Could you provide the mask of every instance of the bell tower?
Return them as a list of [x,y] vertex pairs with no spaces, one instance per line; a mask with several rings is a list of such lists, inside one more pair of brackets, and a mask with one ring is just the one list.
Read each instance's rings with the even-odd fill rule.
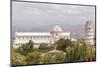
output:
[[93,26],[90,20],[91,19],[88,19],[85,24],[85,40],[86,44],[93,45],[94,44],[93,37],[94,39],[93,34]]

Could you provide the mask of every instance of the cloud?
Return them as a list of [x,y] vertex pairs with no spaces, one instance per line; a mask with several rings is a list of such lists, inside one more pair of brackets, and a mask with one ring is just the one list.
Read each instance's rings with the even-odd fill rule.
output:
[[19,27],[20,29],[20,26],[30,27],[34,26],[32,27],[38,27],[42,26],[41,27],[45,25],[50,25],[58,23],[59,24],[66,24],[66,26],[70,24],[70,25],[77,24],[84,24],[86,21],[85,17],[90,16],[92,19],[93,21],[94,19],[93,23],[95,23],[95,8],[96,7],[84,6],[68,5],[52,4],[41,3],[37,3],[21,2],[17,2],[13,1],[12,4],[12,18],[13,22],[12,22],[14,26],[13,26],[16,30],[17,28],[15,27]]

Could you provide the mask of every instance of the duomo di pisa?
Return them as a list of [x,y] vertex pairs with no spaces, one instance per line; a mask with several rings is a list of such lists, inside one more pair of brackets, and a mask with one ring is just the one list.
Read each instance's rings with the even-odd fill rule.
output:
[[[70,36],[71,32],[67,32],[63,31],[61,27],[57,24],[55,25],[54,25],[53,29],[49,32],[15,32],[15,38],[13,43],[13,47],[18,47],[22,44],[29,42],[29,40],[31,40],[35,43],[35,47],[39,47],[40,43],[48,43],[49,45],[53,43],[61,38],[70,39],[72,41],[76,41],[78,40],[72,37],[71,38],[71,34]],[[84,27],[85,35],[85,39],[84,39],[87,44],[93,45],[94,43],[94,39],[93,26],[90,20],[89,20],[85,23]]]

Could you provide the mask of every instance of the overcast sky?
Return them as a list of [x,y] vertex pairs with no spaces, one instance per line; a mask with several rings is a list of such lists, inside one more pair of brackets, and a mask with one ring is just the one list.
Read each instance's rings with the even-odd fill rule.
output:
[[53,4],[39,3],[23,2],[19,2],[13,1],[12,4],[12,29],[17,32],[18,30],[16,29],[20,29],[20,31],[32,29],[34,31],[44,31],[42,30],[47,31],[46,29],[53,27],[53,25],[58,24],[62,26],[62,25],[66,27],[69,26],[80,25],[84,25],[85,23],[88,19],[89,17],[94,25],[95,21],[95,7],[91,6],[83,6],[73,5],[69,5]]

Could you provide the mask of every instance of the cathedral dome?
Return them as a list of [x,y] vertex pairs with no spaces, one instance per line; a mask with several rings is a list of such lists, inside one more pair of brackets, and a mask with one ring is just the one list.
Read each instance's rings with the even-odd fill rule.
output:
[[57,24],[53,27],[53,30],[51,31],[56,32],[62,32],[62,31],[61,27]]

